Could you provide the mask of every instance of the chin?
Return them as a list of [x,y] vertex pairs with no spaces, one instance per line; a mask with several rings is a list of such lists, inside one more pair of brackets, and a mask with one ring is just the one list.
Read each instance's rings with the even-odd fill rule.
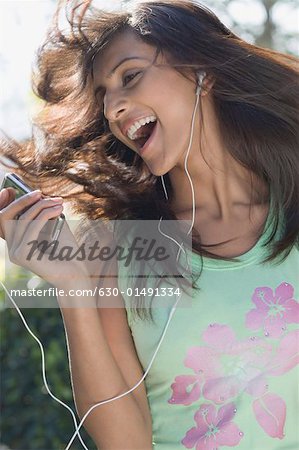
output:
[[168,174],[170,171],[176,167],[175,162],[170,160],[166,161],[164,159],[164,164],[160,162],[156,161],[153,163],[148,162],[146,163],[149,170],[152,174],[156,176],[160,176]]
[[148,168],[150,172],[154,175],[158,177],[159,176],[161,176],[166,174],[170,171],[168,170],[167,170],[162,167],[153,167],[148,165]]

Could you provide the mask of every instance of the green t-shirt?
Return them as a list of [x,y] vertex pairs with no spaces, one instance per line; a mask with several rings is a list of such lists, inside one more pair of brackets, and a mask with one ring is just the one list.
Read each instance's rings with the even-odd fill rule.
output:
[[[295,247],[286,259],[279,263],[262,263],[266,253],[263,245],[270,231],[268,218],[264,233],[252,249],[240,257],[238,262],[232,262],[203,258],[203,270],[198,281],[199,291],[194,290],[190,306],[177,306],[164,339],[145,381],[153,423],[153,449],[158,450],[182,450],[186,449],[207,450],[235,448],[239,450],[295,450],[299,447],[298,417],[298,332],[299,312],[298,298],[299,252]],[[155,351],[172,307],[152,307],[153,321],[137,319],[130,312],[130,297],[124,295],[128,319],[138,356],[145,372]],[[200,256],[192,253],[192,267],[199,268],[201,264]],[[124,291],[126,280],[119,276],[119,286]],[[119,275],[126,273],[119,263]],[[160,300],[155,298],[154,303]]]

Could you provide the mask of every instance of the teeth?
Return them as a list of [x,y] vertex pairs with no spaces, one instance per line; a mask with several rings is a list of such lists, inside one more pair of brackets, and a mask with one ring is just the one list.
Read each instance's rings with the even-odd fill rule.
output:
[[152,115],[153,116],[146,117],[141,119],[137,121],[131,126],[127,132],[127,135],[130,140],[135,140],[137,131],[143,126],[151,122],[155,122],[157,120],[156,116]]

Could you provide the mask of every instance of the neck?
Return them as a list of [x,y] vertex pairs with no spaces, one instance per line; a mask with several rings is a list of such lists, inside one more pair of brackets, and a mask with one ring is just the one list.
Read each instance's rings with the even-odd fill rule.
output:
[[[228,221],[234,208],[239,205],[243,206],[260,203],[260,198],[267,199],[268,192],[267,187],[251,172],[236,161],[224,146],[215,115],[214,108],[210,96],[203,96],[202,101],[202,120],[198,115],[196,123],[203,122],[203,127],[199,131],[199,124],[195,129],[193,143],[189,156],[187,166],[194,188],[196,209],[203,208],[208,211],[214,217]],[[190,183],[185,170],[185,153],[179,162],[169,173],[170,180],[173,188],[171,203],[174,212],[184,212],[192,209],[192,193]],[[197,145],[199,140],[194,137],[201,135],[201,146]]]

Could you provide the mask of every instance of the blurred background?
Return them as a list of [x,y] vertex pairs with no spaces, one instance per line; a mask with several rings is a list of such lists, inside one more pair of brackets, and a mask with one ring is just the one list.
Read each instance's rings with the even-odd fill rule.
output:
[[[30,76],[36,50],[44,38],[47,27],[57,4],[57,0],[0,0],[1,19],[0,26],[0,56],[1,90],[0,106],[1,110],[0,123],[0,129],[9,135],[18,139],[23,139],[31,134],[30,115],[34,110],[35,102],[30,87]],[[282,51],[297,54],[299,49],[299,0],[204,0],[203,3],[214,11],[228,27],[233,29],[240,36],[252,43]],[[125,5],[125,1],[121,2],[117,0],[94,0],[93,5],[109,9],[118,8],[121,4]]]
[[[0,323],[1,327],[0,342],[1,374],[0,381],[1,385],[0,450],[8,449],[25,450],[57,450],[65,447],[73,432],[71,415],[49,397],[43,385],[41,377],[41,360],[39,347],[26,330],[14,308],[4,308],[4,293],[0,285]],[[57,5],[57,0],[0,0],[0,131],[19,141],[28,138],[31,133],[31,117],[38,106],[38,102],[31,90],[31,70],[34,63],[36,51],[45,36],[48,25]],[[297,0],[203,0],[201,3],[213,10],[227,26],[244,39],[258,45],[297,55],[299,51],[299,4]],[[49,384],[55,395],[74,409],[72,398],[65,340],[61,316],[58,309],[46,310],[42,309],[23,309],[23,313],[30,326],[45,346],[47,371]],[[125,7],[126,1],[110,0],[94,0],[92,5],[110,10]],[[5,283],[5,271],[4,242],[0,241],[0,279]],[[43,287],[43,281],[32,276],[30,287]],[[16,266],[12,269],[16,278],[23,276],[22,269]],[[82,434],[89,449],[95,448],[83,430]],[[82,448],[78,440],[74,440],[72,450]],[[0,184],[4,173],[0,166]]]

